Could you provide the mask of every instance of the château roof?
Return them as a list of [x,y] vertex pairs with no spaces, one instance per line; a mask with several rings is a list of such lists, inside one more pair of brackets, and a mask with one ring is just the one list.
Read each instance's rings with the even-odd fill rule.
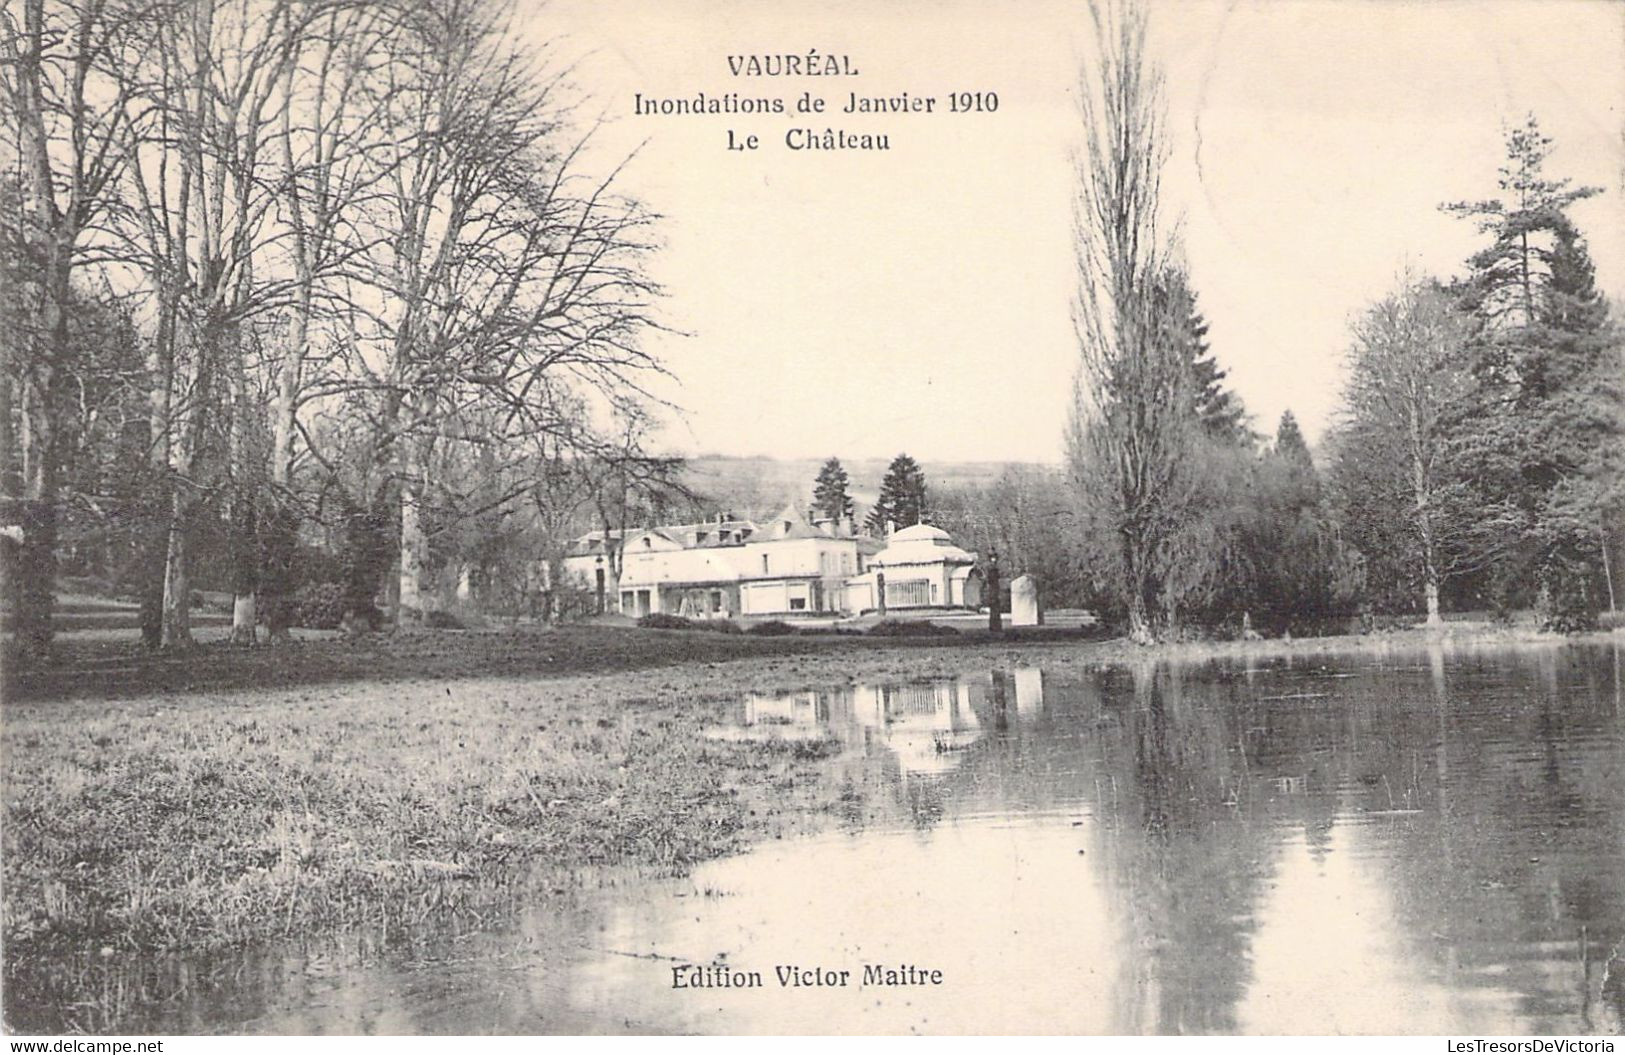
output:
[[791,502],[759,532],[754,541],[773,541],[797,539],[820,538],[825,536],[808,522],[795,502]]

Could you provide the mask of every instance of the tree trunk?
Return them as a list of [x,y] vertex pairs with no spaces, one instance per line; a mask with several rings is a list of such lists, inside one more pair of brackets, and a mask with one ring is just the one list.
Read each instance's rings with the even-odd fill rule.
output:
[[267,641],[274,644],[291,640],[290,628],[294,620],[293,569],[297,542],[298,522],[286,490],[273,484],[269,505],[262,527],[262,562],[260,580],[260,593],[262,614],[267,630]]
[[22,534],[16,566],[16,640],[23,655],[47,660],[52,646],[57,530],[57,420],[60,401],[58,392],[68,343],[67,306],[70,293],[70,258],[67,246],[53,233],[46,235],[44,273],[39,286],[38,316],[43,340],[34,346],[32,359],[22,373],[20,399],[21,436]]
[[19,607],[15,599],[19,597],[20,585],[24,580],[21,568],[23,554],[22,539],[25,535],[21,480],[16,463],[17,444],[12,415],[13,403],[12,362],[0,363],[0,528],[6,533],[0,540],[0,597],[11,598],[14,614]]
[[14,600],[15,636],[21,655],[44,661],[50,659],[53,636],[52,615],[54,604],[55,546],[57,531],[55,503],[29,497],[14,505],[15,523],[6,525],[20,529],[21,541],[7,544],[14,552],[9,561],[7,591]]
[[164,576],[161,646],[166,649],[186,648],[192,644],[190,621],[189,555],[188,548],[192,510],[184,482],[177,482],[172,491]]
[[424,580],[426,559],[426,543],[423,535],[420,518],[421,483],[413,480],[404,480],[401,487],[400,506],[400,546],[398,599],[395,605],[397,626],[404,627],[422,622],[425,614],[426,593]]
[[26,377],[22,386],[23,458],[23,498],[18,507],[20,535],[14,569],[16,640],[22,655],[43,660],[50,657],[53,635],[52,616],[54,604],[55,552],[57,529],[54,423],[52,419],[52,369],[43,366],[34,371],[46,377]]
[[241,592],[234,595],[233,624],[231,639],[234,644],[243,644],[251,647],[257,643],[257,601],[255,592]]
[[147,648],[156,649],[162,646],[163,624],[164,570],[166,565],[171,496],[170,491],[171,482],[165,470],[161,467],[154,475],[153,489],[142,508],[142,528],[139,541],[141,552],[137,573],[139,584],[139,619],[142,641]]
[[265,522],[265,555],[260,584],[268,640],[274,644],[290,640],[289,628],[293,614],[294,565],[299,523],[292,493],[292,477],[299,379],[308,332],[310,293],[308,277],[301,264],[300,294],[289,325],[288,344],[279,368],[270,469],[273,511]]
[[[14,500],[22,496],[22,483],[16,456],[18,448],[13,416],[14,397],[13,362],[0,363],[0,497]],[[2,528],[8,524],[0,524]]]
[[[192,384],[179,408],[171,401],[170,442],[169,447],[172,495],[164,577],[163,616],[161,648],[180,649],[191,647],[189,562],[191,535],[197,502],[192,474],[202,452],[206,409],[209,399],[211,365],[207,360],[214,337],[214,329],[207,322],[201,327],[185,326]],[[181,327],[177,326],[177,344]]]
[[259,512],[256,492],[260,476],[249,431],[246,380],[239,348],[232,347],[230,444],[232,584],[234,596],[232,629],[230,639],[233,644],[251,647],[257,643],[257,596],[260,578]]
[[1408,409],[1411,451],[1411,470],[1417,528],[1420,535],[1427,625],[1431,627],[1443,626],[1439,599],[1440,575],[1437,558],[1436,535],[1432,518],[1431,487],[1424,455],[1425,432],[1421,417],[1419,400],[1412,399]]
[[28,307],[37,336],[27,337],[27,326],[12,347],[23,349],[26,360],[4,364],[20,380],[21,452],[22,501],[13,583],[15,603],[15,639],[22,656],[49,659],[52,642],[57,530],[57,392],[68,353],[68,321],[76,217],[57,208],[46,115],[49,104],[43,85],[41,56],[46,53],[48,33],[41,3],[24,4],[21,27],[8,17],[8,29],[22,34],[9,94],[16,105],[17,177],[25,214],[37,240],[30,248],[39,254],[39,268]]
[[259,579],[259,550],[256,503],[252,488],[245,484],[237,487],[233,499],[232,524],[233,572],[233,586],[234,598],[231,643],[252,647],[257,643],[257,594]]
[[345,599],[343,625],[347,633],[379,630],[381,615],[377,603],[380,593],[392,590],[399,577],[388,574],[393,556],[391,545],[398,530],[395,526],[394,516],[399,507],[399,497],[392,482],[386,481],[365,498],[365,504],[347,504],[344,529]]
[[1606,530],[1605,520],[1599,520],[1599,536],[1603,567],[1608,599],[1609,610],[1611,614],[1617,612],[1617,606],[1611,556],[1609,551],[1610,543]]
[[1129,629],[1129,638],[1134,644],[1147,645],[1154,644],[1155,638],[1151,624],[1149,607],[1139,591],[1136,590],[1130,594],[1128,613]]

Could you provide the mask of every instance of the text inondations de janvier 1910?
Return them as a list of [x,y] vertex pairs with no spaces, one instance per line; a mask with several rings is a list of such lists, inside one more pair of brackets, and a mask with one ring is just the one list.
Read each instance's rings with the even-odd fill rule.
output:
[[[856,80],[863,73],[853,55],[810,50],[794,53],[724,55],[727,73],[742,86],[736,89],[657,96],[633,93],[633,114],[639,118],[723,118],[716,138],[719,149],[741,154],[781,148],[799,154],[852,151],[889,151],[908,122],[939,117],[967,118],[997,114],[1001,100],[995,88],[983,85],[921,85],[911,89],[865,91]],[[876,127],[875,117],[895,118]]]

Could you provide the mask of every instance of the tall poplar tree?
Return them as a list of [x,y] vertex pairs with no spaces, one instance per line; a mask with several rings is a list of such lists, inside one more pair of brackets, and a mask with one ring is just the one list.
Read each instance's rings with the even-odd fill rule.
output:
[[1199,431],[1188,307],[1169,295],[1169,276],[1176,266],[1161,223],[1160,178],[1169,151],[1162,72],[1148,52],[1148,11],[1134,0],[1100,0],[1089,5],[1095,47],[1078,88],[1082,122],[1075,205],[1077,292],[1074,314],[1080,362],[1069,436],[1069,464],[1085,512],[1081,524],[1088,538],[1100,542],[1095,578],[1108,598],[1125,612],[1131,639],[1151,642],[1156,617],[1173,618],[1171,582],[1184,576],[1181,565],[1207,547],[1185,544],[1199,500],[1200,471],[1192,457]]

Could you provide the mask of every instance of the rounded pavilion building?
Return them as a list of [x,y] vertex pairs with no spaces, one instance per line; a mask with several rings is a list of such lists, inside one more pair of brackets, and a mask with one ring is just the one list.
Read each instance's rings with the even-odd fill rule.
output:
[[[976,566],[978,556],[956,545],[946,531],[928,524],[918,524],[887,536],[885,549],[870,559],[866,573],[846,580],[848,607],[855,611],[880,609],[937,608],[979,608],[982,604],[982,574]],[[884,604],[879,601],[883,590]]]

